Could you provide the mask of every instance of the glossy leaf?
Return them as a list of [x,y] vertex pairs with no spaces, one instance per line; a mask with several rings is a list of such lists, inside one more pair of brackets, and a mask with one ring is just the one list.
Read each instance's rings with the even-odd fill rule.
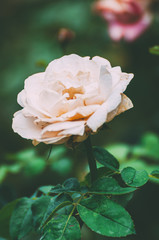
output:
[[119,163],[115,157],[106,150],[103,148],[99,147],[95,147],[93,148],[94,152],[94,155],[96,160],[101,164],[110,169],[114,171],[118,171],[119,167]]
[[34,202],[31,207],[32,213],[33,215],[34,227],[38,229],[39,228],[44,217],[48,208],[49,202],[50,204],[51,197],[49,196],[43,196],[41,197],[34,201]]
[[41,239],[42,240],[48,240],[52,239],[57,240],[81,240],[81,236],[79,224],[75,218],[71,216],[61,215],[53,219],[48,223],[44,229],[43,235]]
[[43,224],[41,228],[43,228],[47,225],[45,224],[49,224],[48,223],[54,216],[57,211],[67,206],[72,205],[72,202],[68,201],[65,201],[60,204],[55,208],[53,210],[49,216],[47,218]]
[[133,222],[130,216],[126,210],[123,207],[107,198],[103,196],[93,196],[89,198],[82,200],[77,207],[77,209],[81,218],[84,222],[91,230],[96,232],[97,233],[105,236],[116,237],[126,236],[135,233]]
[[[101,167],[97,169],[97,178],[104,177],[102,176],[107,176],[113,173],[113,171],[112,170],[105,167]],[[89,185],[91,182],[90,172],[86,175],[85,180]]]
[[21,225],[20,231],[18,236],[18,240],[25,239],[23,238],[29,235],[33,232],[34,232],[33,221],[31,208],[29,208],[29,209],[25,215],[22,217],[24,217]]
[[124,168],[121,173],[121,176],[124,182],[129,186],[135,187],[139,187],[145,184],[148,180],[149,179],[148,174],[145,170],[140,170],[138,171],[131,167],[126,167],[128,168]]
[[38,191],[42,192],[42,193],[47,195],[48,194],[49,194],[51,190],[54,186],[50,185],[48,186],[42,186],[38,188]]
[[72,203],[72,197],[71,199],[70,195],[66,194],[61,194],[58,196],[56,196],[52,198],[51,199],[49,203],[43,219],[41,222],[41,229],[48,221],[52,220],[50,219],[54,216],[54,212],[55,213],[62,208],[63,208],[68,205],[71,205]]
[[159,179],[159,170],[155,170],[151,172],[150,177],[155,177],[153,178]]
[[80,191],[80,185],[77,179],[75,178],[69,178],[71,179],[67,179],[63,184],[64,185],[59,184],[51,189],[51,193],[59,193],[72,192],[76,192]]
[[111,200],[121,205],[121,206],[126,207],[129,201],[131,201],[132,197],[133,199],[134,192],[131,192],[131,193],[120,195],[113,195],[111,196]]
[[23,199],[19,200],[15,207],[15,208],[11,217],[10,224],[10,234],[13,240],[15,240],[19,239],[19,235],[21,231],[22,225],[24,224],[25,218],[24,216],[28,214],[28,212],[30,209],[31,205],[33,202],[33,200],[28,198],[21,198]]
[[103,177],[101,178],[96,180],[93,184],[90,190],[90,192],[92,192],[96,194],[96,193],[99,194],[117,195],[127,194],[128,193],[132,192],[136,190],[136,188],[132,187],[126,187],[124,188],[119,185],[119,183],[113,178]]
[[9,238],[10,234],[9,233],[9,224],[11,216],[16,205],[20,199],[18,199],[5,205],[0,211],[0,237]]

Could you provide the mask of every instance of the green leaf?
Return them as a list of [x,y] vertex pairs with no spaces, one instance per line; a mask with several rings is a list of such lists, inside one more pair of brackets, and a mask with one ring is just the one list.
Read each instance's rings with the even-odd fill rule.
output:
[[132,192],[136,190],[136,188],[130,187],[124,187],[126,188],[121,187],[117,181],[113,178],[105,177],[101,177],[103,178],[98,179],[93,183],[91,188],[89,192],[91,193],[93,192],[95,194],[100,194],[115,195],[119,195],[126,194]]
[[155,170],[151,172],[150,177],[152,177],[153,179],[153,177],[157,179],[159,179],[159,170]]
[[159,55],[159,46],[156,45],[156,46],[150,48],[149,51],[151,53],[157,55]]
[[97,233],[105,236],[116,237],[126,236],[135,233],[133,222],[130,216],[126,210],[123,207],[107,198],[103,196],[92,196],[92,197],[82,200],[77,207],[77,209],[81,218],[84,222],[91,230],[96,232]]
[[71,195],[65,194],[61,194],[61,195],[53,197],[50,201],[47,209],[45,213],[45,215],[42,222],[41,223],[41,227],[45,225],[47,221],[48,222],[51,219],[55,212],[64,207],[73,203],[71,202],[73,201],[71,197],[69,196]]
[[24,219],[23,219],[19,234],[18,236],[18,240],[25,239],[23,238],[29,235],[33,232],[34,232],[33,223],[32,212],[30,207],[29,209],[25,215],[24,214]]
[[145,170],[141,170],[137,171],[133,168],[131,167],[126,167],[128,168],[124,168],[121,173],[121,176],[124,182],[129,186],[135,187],[139,187],[145,184],[146,184],[149,179],[148,174]]
[[16,205],[20,199],[16,199],[16,200],[9,203],[3,207],[0,211],[0,236],[5,238],[9,239],[10,236],[9,231],[9,224],[12,213]]
[[42,186],[38,188],[38,191],[42,192],[42,193],[47,195],[48,194],[49,194],[51,190],[54,186],[50,185],[48,186]]
[[54,216],[57,211],[67,206],[72,205],[72,202],[68,201],[65,201],[60,204],[55,208],[54,209],[48,217],[42,226],[43,229],[45,225],[48,224],[48,223]]
[[[101,167],[97,169],[97,178],[98,178],[109,175],[114,172],[112,170],[105,167]],[[86,175],[85,180],[90,186],[91,182],[90,172]]]
[[67,179],[63,184],[64,185],[59,184],[51,189],[51,193],[59,193],[72,192],[76,192],[80,191],[80,184],[76,178],[69,178],[71,179]]
[[70,178],[66,180],[63,184],[64,188],[68,191],[80,191],[80,184],[76,178]]
[[94,154],[95,158],[99,163],[103,165],[109,169],[113,170],[114,171],[118,171],[119,167],[119,163],[115,157],[106,150],[100,147],[94,147],[93,150],[94,150]]
[[28,198],[21,198],[23,199],[19,200],[15,207],[15,208],[11,217],[10,224],[10,234],[13,240],[15,240],[19,239],[19,235],[21,231],[21,227],[23,226],[25,219],[24,215],[25,216],[27,215],[29,210],[30,210],[31,205],[33,202],[33,200]]
[[133,198],[134,192],[132,192],[127,194],[121,195],[113,195],[111,196],[111,200],[118,203],[119,204],[124,207],[126,207],[129,201]]
[[45,215],[48,208],[48,206],[51,200],[51,197],[49,196],[43,196],[41,197],[34,201],[34,202],[31,207],[32,212],[33,216],[34,225],[37,230],[40,226]]
[[81,236],[79,224],[75,218],[71,216],[61,215],[53,219],[48,223],[44,229],[44,232],[42,237],[41,240],[52,240],[50,239],[59,240],[81,240]]

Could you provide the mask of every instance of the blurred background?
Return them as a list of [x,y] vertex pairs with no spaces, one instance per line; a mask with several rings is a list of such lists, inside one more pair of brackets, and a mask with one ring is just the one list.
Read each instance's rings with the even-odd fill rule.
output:
[[[20,109],[17,103],[17,95],[23,88],[25,78],[34,73],[44,71],[49,62],[64,55],[74,53],[84,56],[100,56],[108,59],[113,66],[121,66],[123,71],[134,73],[134,78],[126,91],[126,95],[133,101],[134,108],[116,118],[103,130],[97,135],[92,136],[93,144],[103,146],[113,153],[121,163],[121,168],[127,166],[133,166],[139,169],[146,169],[149,173],[154,169],[159,168],[159,56],[151,54],[149,48],[159,44],[159,1],[150,1],[148,6],[151,13],[152,19],[150,27],[133,41],[113,41],[110,37],[108,31],[108,23],[95,8],[95,1],[88,0],[1,0],[0,15],[0,51],[1,55],[0,62],[0,107],[1,111],[0,122],[0,208],[17,197],[30,196],[40,186],[61,183],[67,177],[77,177],[82,180],[87,170],[86,160],[82,144],[75,149],[69,149],[64,146],[53,146],[50,158],[46,160],[51,147],[41,144],[34,148],[31,142],[23,139],[12,131],[12,114]],[[137,235],[122,239],[135,240],[159,240],[159,183],[151,180],[147,185],[137,192],[127,207],[133,218],[136,226]],[[93,234],[84,228],[83,240],[108,239]]]

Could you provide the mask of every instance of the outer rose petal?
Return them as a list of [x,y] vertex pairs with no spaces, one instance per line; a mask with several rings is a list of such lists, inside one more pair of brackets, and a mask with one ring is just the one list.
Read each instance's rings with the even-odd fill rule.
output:
[[22,137],[28,139],[38,139],[40,136],[40,130],[34,123],[32,118],[27,118],[23,116],[22,110],[19,111],[14,114],[14,116],[12,125],[13,131],[17,133]]
[[70,54],[72,55],[67,55],[62,57],[62,58],[52,61],[48,66],[46,70],[46,79],[49,80],[53,80],[54,78],[54,73],[69,72],[74,76],[80,72],[87,72],[94,71],[95,63],[89,61],[90,57],[81,57],[75,54]]
[[93,132],[96,132],[98,129],[100,127],[106,122],[107,118],[107,114],[114,109],[119,105],[121,101],[121,97],[120,94],[117,94],[117,97],[116,95],[114,99],[111,95],[111,98],[109,98],[109,103],[108,101],[104,102],[94,114],[89,118],[87,122],[87,126],[91,129],[92,129]]
[[132,101],[124,94],[122,94],[122,98],[121,102],[117,108],[108,114],[106,122],[107,122],[111,121],[114,117],[127,110],[133,107]]
[[102,66],[106,66],[110,68],[111,68],[111,65],[109,61],[108,60],[98,56],[96,56],[92,58],[92,62],[93,61],[100,65],[100,66],[104,65]]
[[25,80],[25,86],[24,88],[26,93],[26,97],[27,105],[28,105],[33,108],[31,109],[33,110],[34,108],[36,113],[38,112],[40,117],[42,115],[46,116],[51,117],[51,114],[50,114],[40,107],[39,98],[39,96],[44,89],[44,82],[45,72],[41,72],[43,73],[38,73],[31,76]]
[[18,94],[17,99],[17,101],[20,106],[25,107],[27,105],[26,96],[25,90],[23,90]]
[[120,81],[117,84],[111,92],[109,97],[87,121],[87,126],[92,129],[93,132],[96,132],[98,128],[104,124],[107,120],[107,114],[115,109],[120,104],[121,100],[121,93],[124,91],[131,80],[133,76],[133,74],[130,74],[122,73]]

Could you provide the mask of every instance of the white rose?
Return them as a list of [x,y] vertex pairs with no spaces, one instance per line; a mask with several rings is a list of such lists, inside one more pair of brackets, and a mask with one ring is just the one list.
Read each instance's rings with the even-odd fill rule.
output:
[[110,121],[117,115],[133,107],[131,100],[123,94],[127,86],[133,77],[133,74],[122,73],[120,67],[111,67],[109,61],[103,58],[96,56],[91,61],[89,57],[82,57],[72,54],[53,61],[48,66],[45,72],[35,74],[26,79],[24,89],[18,95],[18,103],[24,108],[16,113],[15,112],[12,126],[14,131],[24,138],[28,139],[32,139],[34,144],[41,142],[48,144],[58,143],[59,144],[67,141],[73,135],[73,141],[80,142],[87,138],[89,132],[95,132],[106,122]]

